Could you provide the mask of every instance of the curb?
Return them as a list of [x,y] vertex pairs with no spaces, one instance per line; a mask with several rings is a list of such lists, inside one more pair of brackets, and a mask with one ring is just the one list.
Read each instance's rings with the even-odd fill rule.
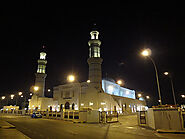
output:
[[73,123],[86,123],[86,121],[73,121]]
[[168,133],[181,134],[185,134],[185,131],[181,131],[171,130],[163,130],[157,129],[156,131],[159,133]]
[[0,128],[5,129],[15,129],[17,127],[13,126],[0,126]]

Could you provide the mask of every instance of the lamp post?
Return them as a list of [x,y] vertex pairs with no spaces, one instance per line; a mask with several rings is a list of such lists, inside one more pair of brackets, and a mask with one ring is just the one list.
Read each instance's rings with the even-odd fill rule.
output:
[[138,94],[138,98],[139,98],[143,95],[140,94]]
[[2,101],[2,106],[4,106],[3,101],[6,97],[4,96],[1,97]]
[[151,54],[151,50],[150,49],[146,49],[144,50],[143,50],[141,54],[142,54],[142,56],[149,58],[152,62],[154,66],[155,72],[157,83],[158,92],[159,98],[160,102],[159,100],[160,104],[161,105],[162,105],[162,101],[161,96],[159,83],[158,74],[156,65],[154,61],[150,56]]
[[164,72],[164,75],[169,76],[172,90],[174,102],[175,106],[176,104],[176,100],[175,96],[174,87],[172,79],[171,74],[168,73],[170,72]]
[[20,96],[22,96],[22,92],[18,92],[18,96],[17,95],[16,98],[16,106],[17,104],[17,100],[19,95]]
[[[69,75],[67,78],[68,82],[72,83],[76,80],[74,75]],[[81,101],[81,85],[80,87],[79,100],[78,98],[79,102],[79,111],[80,109],[81,103],[80,105]],[[79,84],[80,86],[80,83]]]

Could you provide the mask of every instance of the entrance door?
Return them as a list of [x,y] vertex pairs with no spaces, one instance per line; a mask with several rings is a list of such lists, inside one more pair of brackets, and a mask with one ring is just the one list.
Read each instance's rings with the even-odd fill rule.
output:
[[69,102],[66,102],[65,105],[65,109],[70,109],[70,105]]
[[114,106],[114,111],[116,111],[116,106]]

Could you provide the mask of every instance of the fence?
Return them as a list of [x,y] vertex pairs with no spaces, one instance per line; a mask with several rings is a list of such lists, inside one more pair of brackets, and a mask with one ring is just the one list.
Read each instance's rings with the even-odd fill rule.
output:
[[24,111],[20,110],[3,110],[5,111],[1,110],[0,109],[0,113],[5,114],[10,114],[23,115],[24,113]]
[[[92,113],[88,111],[77,111],[73,110],[75,111],[59,111],[61,112],[53,111],[38,111],[36,112],[40,112],[43,118],[56,119],[73,120],[71,121],[75,120],[79,121],[88,122],[89,117],[89,113]],[[96,111],[100,114],[97,116],[99,120],[96,120],[97,123],[97,121],[101,123],[117,122],[118,120],[118,112],[116,111],[104,111],[100,112]],[[33,111],[25,110],[19,110],[5,111],[1,110],[0,113],[10,114],[23,115],[31,116],[33,113]],[[90,116],[92,117],[95,115]],[[93,119],[91,118],[90,118],[91,120]],[[94,119],[96,119],[95,117]]]
[[100,112],[100,114],[99,119],[100,117],[100,122],[104,123],[117,122],[118,122],[118,112],[116,111],[104,111]]

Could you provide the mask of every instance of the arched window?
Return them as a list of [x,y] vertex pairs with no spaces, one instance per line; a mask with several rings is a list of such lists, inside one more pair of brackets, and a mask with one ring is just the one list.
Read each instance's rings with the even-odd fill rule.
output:
[[61,104],[60,109],[60,111],[63,111],[63,104]]
[[50,106],[50,111],[52,111],[52,106]]
[[65,105],[65,109],[70,109],[70,105],[69,102],[66,102]]
[[72,106],[72,110],[74,110],[74,108],[75,104],[73,102]]

